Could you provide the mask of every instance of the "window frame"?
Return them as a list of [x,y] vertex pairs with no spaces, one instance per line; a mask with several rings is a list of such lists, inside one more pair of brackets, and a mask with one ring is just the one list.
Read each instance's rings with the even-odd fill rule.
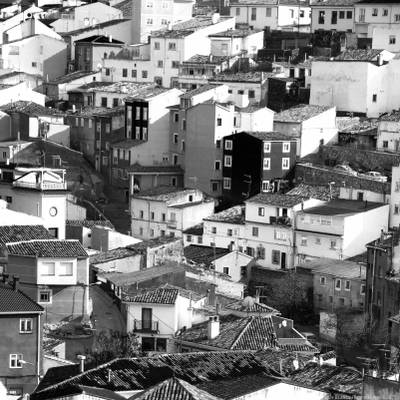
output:
[[[20,334],[29,334],[33,332],[33,319],[31,318],[20,318],[19,331]],[[30,325],[30,329],[27,329],[28,322]]]

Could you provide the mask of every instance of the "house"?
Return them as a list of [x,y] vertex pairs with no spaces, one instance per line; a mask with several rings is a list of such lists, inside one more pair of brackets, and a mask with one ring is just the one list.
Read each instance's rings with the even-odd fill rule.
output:
[[300,32],[302,26],[308,26],[308,31],[310,23],[311,11],[308,3],[303,0],[299,2],[290,0],[283,2],[272,0],[265,2],[254,0],[243,2],[236,0],[230,3],[230,15],[236,17],[236,22],[247,25],[254,29],[263,29],[266,25],[272,30],[276,30],[295,31]]
[[400,145],[400,110],[394,110],[380,117],[378,121],[378,127],[376,149],[379,151],[392,152],[399,153]]
[[311,153],[315,153],[321,144],[333,143],[337,142],[338,132],[336,125],[336,108],[332,107],[315,105],[301,105],[290,108],[274,115],[274,131],[284,133],[292,137],[297,139],[297,155],[303,157]]
[[223,197],[234,202],[240,202],[261,192],[273,192],[279,190],[291,178],[296,161],[296,149],[297,143],[296,139],[288,135],[277,132],[240,132],[223,138]]
[[1,85],[0,90],[0,94],[1,98],[0,105],[4,105],[20,101],[32,102],[41,106],[44,106],[46,97],[45,95],[33,90],[29,86],[28,82],[20,82],[15,84],[5,84]]
[[38,240],[34,239],[27,241],[19,241],[6,244],[8,256],[7,273],[16,274],[20,277],[20,287],[24,293],[34,299],[45,308],[45,317],[46,323],[56,323],[68,318],[72,320],[77,318],[88,319],[92,308],[89,293],[89,270],[88,255],[80,243],[74,240]]
[[342,0],[338,1],[334,0],[319,0],[310,4],[311,10],[311,32],[314,32],[318,30],[324,30],[328,31],[333,30],[340,32],[354,32],[354,24],[355,4],[358,0]]
[[302,260],[315,257],[325,257],[339,260],[346,259],[364,252],[365,245],[380,236],[382,230],[386,231],[388,226],[389,205],[367,201],[336,199],[320,205],[298,212],[296,216],[296,224],[295,241],[298,253],[298,261],[301,265]]
[[375,27],[383,27],[387,28],[394,27],[400,23],[400,8],[397,2],[391,1],[362,0],[355,3],[355,31],[358,37],[371,38]]
[[363,120],[357,117],[348,119],[344,117],[343,125],[340,128],[340,118],[338,121],[339,136],[338,137],[338,143],[344,145],[353,147],[357,149],[373,150],[377,149],[377,140],[378,122],[374,119],[367,119]]
[[28,394],[32,392],[39,382],[40,376],[43,372],[43,360],[41,340],[43,325],[43,308],[19,289],[19,278],[15,275],[10,283],[8,280],[9,274],[3,274],[1,278],[0,287],[0,314],[2,322],[1,334],[2,338],[2,344],[0,347],[0,353],[3,361],[0,367],[1,382],[6,387],[8,395],[20,396]]
[[126,295],[123,299],[123,307],[126,313],[127,325],[127,331],[136,333],[140,337],[142,351],[147,352],[165,352],[169,353],[174,351],[175,344],[173,340],[175,333],[184,327],[189,330],[192,326],[193,312],[193,308],[196,308],[205,303],[206,296],[201,296],[194,292],[166,285],[166,287],[161,287],[151,291],[144,292],[132,297]]
[[400,192],[399,194],[400,188],[400,166],[392,166],[392,176],[390,196],[390,207],[389,226],[392,228],[400,225]]
[[79,86],[89,83],[93,81],[100,81],[101,77],[101,73],[92,71],[78,71],[80,70],[59,77],[54,80],[43,83],[43,93],[54,101],[61,100],[68,101],[68,92]]
[[24,37],[8,43],[3,43],[1,47],[3,56],[0,66],[3,69],[9,69],[43,77],[43,79],[54,79],[65,74],[66,70],[67,56],[67,44],[62,40],[39,33]]
[[[395,55],[387,51],[374,49],[366,50],[360,49],[356,50],[347,50],[329,61],[315,60],[312,64],[312,74],[309,80],[311,86],[310,97],[310,104],[329,107],[336,106],[337,112],[346,112],[369,117],[377,117],[398,107],[398,97],[393,89],[393,85],[397,85],[398,75],[394,72],[398,69],[397,60],[391,61]],[[358,95],[352,96],[348,95],[351,93]]]
[[365,266],[353,261],[347,260],[339,260],[324,258],[321,258],[303,263],[302,267],[310,270],[313,276],[314,300],[314,308],[317,312],[322,310],[344,312],[348,310],[354,310],[362,312],[365,306],[366,284],[366,270]]
[[294,219],[301,210],[320,204],[319,200],[283,194],[261,193],[245,201],[245,206],[236,206],[208,217],[204,218],[203,244],[224,248],[237,249],[256,259],[257,263],[262,266],[275,269],[280,268],[284,269],[293,267],[295,263],[296,248],[294,246]]
[[107,57],[111,52],[116,52],[123,47],[124,43],[122,41],[114,39],[111,36],[107,37],[103,35],[96,35],[85,38],[74,41],[75,47],[75,67],[77,71],[81,70],[86,71],[93,71],[100,70],[102,66],[102,59]]
[[397,54],[400,50],[400,25],[391,24],[385,25],[378,24],[373,27],[371,35],[372,39],[371,49],[384,49]]
[[31,89],[34,89],[41,85],[43,81],[43,77],[39,75],[31,74],[26,73],[22,71],[3,70],[4,69],[0,71],[0,83],[6,85],[12,85],[12,86],[22,83],[20,82],[25,82],[26,86]]
[[[16,141],[12,140],[8,141],[0,142],[0,162],[5,164],[16,163],[18,158],[18,153],[29,146],[31,142],[21,141]],[[3,129],[3,133],[7,133]]]
[[142,191],[132,196],[130,201],[130,205],[132,224],[132,235],[136,237],[144,239],[155,238],[161,236],[171,236],[182,237],[182,232],[186,229],[202,221],[202,219],[213,213],[215,204],[213,199],[208,198],[200,191],[196,189],[177,190],[172,187],[163,187],[162,186],[146,191]]
[[[226,248],[220,248],[190,244],[184,248],[184,256],[187,261],[195,263],[199,265],[204,265],[205,267],[230,276],[235,281],[239,281],[246,277],[248,268],[254,258],[238,251],[231,251]],[[187,242],[190,236],[186,234],[185,237]]]
[[3,169],[2,180],[2,184],[0,188],[0,196],[7,201],[10,210],[22,212],[42,218],[42,223],[54,237],[61,239],[65,238],[66,195],[67,185],[65,178],[65,170],[60,169],[42,168],[28,168],[16,167],[7,174],[7,169]]

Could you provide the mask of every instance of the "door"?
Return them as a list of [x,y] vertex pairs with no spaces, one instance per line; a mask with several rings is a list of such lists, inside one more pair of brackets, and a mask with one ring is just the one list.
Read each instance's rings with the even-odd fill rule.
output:
[[286,268],[286,254],[285,252],[281,252],[281,268],[284,269]]
[[150,308],[142,308],[142,329],[145,330],[151,330],[152,326],[152,309]]

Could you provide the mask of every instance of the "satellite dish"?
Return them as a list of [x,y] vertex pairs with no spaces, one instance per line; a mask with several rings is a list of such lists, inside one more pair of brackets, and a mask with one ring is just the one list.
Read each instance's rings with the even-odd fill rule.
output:
[[255,304],[255,299],[253,297],[249,296],[248,296],[243,299],[242,304],[244,308],[249,309]]

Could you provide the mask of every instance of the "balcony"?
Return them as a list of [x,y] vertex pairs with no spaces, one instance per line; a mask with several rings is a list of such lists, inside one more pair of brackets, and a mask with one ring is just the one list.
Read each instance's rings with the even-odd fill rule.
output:
[[18,180],[13,182],[13,186],[16,187],[31,189],[40,190],[67,190],[67,182],[28,182],[20,180]]
[[167,227],[171,229],[176,229],[177,225],[177,221],[175,220],[168,220],[167,223]]
[[159,332],[159,325],[158,321],[149,321],[135,320],[134,323],[134,331],[137,332],[157,333]]
[[272,217],[271,215],[270,220],[270,224],[275,225],[280,225],[291,226],[292,224],[292,222],[290,218],[286,216]]

